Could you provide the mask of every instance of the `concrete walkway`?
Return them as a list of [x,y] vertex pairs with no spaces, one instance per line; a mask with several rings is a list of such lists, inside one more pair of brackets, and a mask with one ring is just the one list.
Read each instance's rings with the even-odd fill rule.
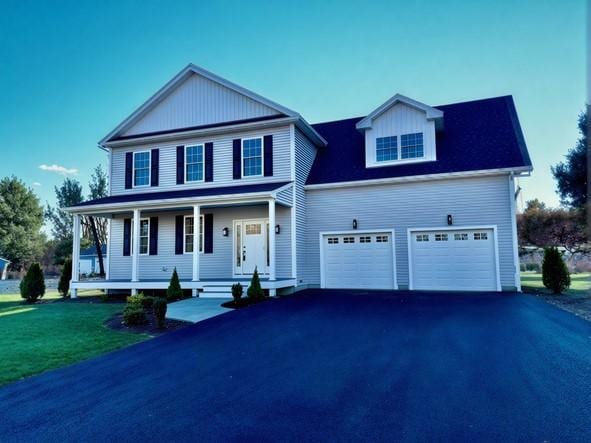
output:
[[231,311],[232,309],[222,307],[221,304],[230,300],[227,298],[191,298],[172,303],[168,305],[166,318],[173,319],[196,323],[203,320]]

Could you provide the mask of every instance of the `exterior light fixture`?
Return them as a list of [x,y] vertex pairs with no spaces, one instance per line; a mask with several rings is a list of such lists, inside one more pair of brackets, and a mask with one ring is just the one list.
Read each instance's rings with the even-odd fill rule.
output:
[[352,225],[353,229],[357,229],[358,225],[357,220],[355,219],[353,219]]
[[225,227],[222,229],[222,233],[224,237],[227,237],[229,233],[229,231],[227,227]]
[[453,223],[453,219],[451,214],[448,214],[447,217],[447,223],[448,225],[452,225]]
[[275,234],[280,234],[280,226],[278,223],[275,227]]

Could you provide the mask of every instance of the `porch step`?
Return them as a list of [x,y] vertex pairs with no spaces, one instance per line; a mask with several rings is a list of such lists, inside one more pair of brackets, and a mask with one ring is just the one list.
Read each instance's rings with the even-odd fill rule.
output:
[[202,291],[199,295],[200,298],[232,298],[231,287],[229,286],[204,286]]

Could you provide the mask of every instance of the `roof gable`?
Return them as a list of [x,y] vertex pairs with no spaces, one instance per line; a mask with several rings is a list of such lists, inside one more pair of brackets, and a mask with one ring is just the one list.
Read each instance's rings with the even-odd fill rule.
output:
[[396,105],[401,103],[418,110],[425,112],[427,120],[440,120],[443,116],[443,112],[439,109],[427,105],[400,94],[396,94],[364,118],[363,118],[356,124],[356,128],[360,130],[363,129],[367,129],[372,127],[373,120],[377,119],[382,114]]

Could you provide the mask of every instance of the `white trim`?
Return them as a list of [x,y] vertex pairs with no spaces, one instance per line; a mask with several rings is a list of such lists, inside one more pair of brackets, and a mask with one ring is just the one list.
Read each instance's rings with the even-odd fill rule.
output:
[[387,178],[349,181],[329,183],[304,185],[306,190],[308,190],[354,187],[387,184],[411,182],[437,180],[441,180],[453,178],[463,178],[485,176],[502,175],[510,173],[524,173],[529,172],[533,169],[527,165],[526,167],[506,168],[468,171],[434,174],[430,174],[399,177],[391,177]]
[[[202,222],[200,206],[197,204],[193,206],[193,240],[192,244],[193,246],[192,269],[192,281],[199,281],[200,267],[200,260],[201,250],[204,250],[204,245],[201,240],[201,233],[204,232],[204,227]],[[183,232],[185,233],[186,219],[185,217],[184,220]],[[184,245],[186,242],[185,236],[183,239]]]
[[290,124],[290,174],[292,182],[292,206],[290,209],[291,237],[291,277],[296,279],[296,286],[298,285],[297,272],[297,201],[296,168],[295,164],[296,160],[295,148],[295,126]]
[[411,241],[411,234],[414,232],[450,231],[475,230],[492,230],[494,238],[495,263],[496,281],[496,291],[499,292],[502,290],[500,278],[500,271],[498,239],[498,230],[497,225],[470,225],[466,226],[460,225],[451,225],[453,226],[431,227],[415,227],[407,229],[407,241],[408,247],[407,256],[409,271],[409,290],[414,290],[413,283],[413,277]]
[[427,120],[443,119],[443,112],[440,110],[400,94],[396,94],[389,99],[356,124],[356,129],[368,129],[372,127],[373,120],[380,116],[383,113],[398,103],[402,103],[421,111],[425,111]]
[[131,230],[131,238],[130,253],[132,260],[132,281],[139,281],[139,235],[138,235],[140,228],[140,209],[136,207],[133,211],[133,214]]
[[276,207],[274,199],[269,199],[268,204],[268,212],[267,231],[266,236],[268,239],[267,248],[269,249],[266,252],[269,258],[268,269],[269,279],[272,281],[276,280],[276,235],[275,231],[276,219]]
[[[205,143],[199,143],[195,144],[183,145],[184,157],[184,183],[201,183],[205,181]],[[202,176],[201,180],[188,180],[188,167],[187,156],[188,148],[193,148],[196,147],[201,147],[202,149],[201,176]]]
[[112,152],[112,148],[108,148],[107,152],[108,160],[108,182],[109,194],[107,195],[112,195],[112,159],[113,157]]
[[110,266],[111,260],[110,262],[111,254],[111,246],[112,240],[111,242],[112,226],[112,219],[108,217],[107,222],[107,245],[106,250],[107,254],[106,261],[106,267],[105,276],[107,280],[109,279],[110,275]]
[[[151,150],[139,150],[137,151],[133,151],[132,158],[132,188],[143,188],[151,186]],[[137,154],[141,154],[143,153],[148,153],[148,183],[144,185],[135,185],[135,174],[136,170],[135,165],[136,159],[135,159]]]
[[509,174],[509,192],[511,215],[511,229],[513,252],[513,256],[515,271],[514,270],[515,276],[514,278],[515,282],[515,287],[518,292],[522,292],[520,270],[520,265],[518,247],[518,240],[516,220],[516,212],[515,189],[515,183],[513,174]]
[[[413,163],[419,163],[435,161],[435,159],[427,158],[424,143],[424,131],[415,132],[399,133],[377,137],[375,139],[374,146],[373,161],[369,162],[366,161],[366,167],[371,168],[387,166],[398,165]],[[405,135],[420,134],[422,135],[423,141],[422,147],[423,151],[423,156],[419,157],[402,158],[402,136]],[[391,137],[396,137],[396,147],[397,159],[393,160],[385,160],[381,161],[377,160],[377,143],[378,139],[388,138]]]
[[[264,142],[263,137],[258,136],[258,137],[241,138],[241,179],[245,179],[247,180],[253,178],[257,178],[264,177]],[[252,175],[246,176],[244,174],[244,140],[260,140],[261,144],[261,173],[256,175]],[[255,157],[248,157],[251,158],[257,158]]]
[[[192,255],[194,252],[186,252],[186,218],[194,218],[194,214],[190,215],[184,215],[183,218],[183,255]],[[199,253],[203,255],[204,245],[203,247],[204,241],[204,214],[200,214],[199,219],[200,217],[200,225],[203,226],[203,230],[200,231],[198,235],[200,243],[199,244]],[[195,236],[195,222],[193,226],[194,234]]]
[[[73,290],[82,289],[133,289],[137,290],[148,289],[167,289],[170,283],[169,279],[154,281],[115,281],[93,280],[74,282],[70,283]],[[202,289],[207,286],[230,286],[239,280],[243,285],[248,286],[250,279],[250,275],[240,275],[235,279],[223,280],[206,280],[194,281],[180,280],[181,289]],[[265,279],[260,281],[263,289],[276,289],[292,287],[296,285],[295,279],[283,279],[272,281]]]
[[325,280],[326,278],[324,266],[324,244],[323,237],[331,235],[337,235],[360,234],[369,233],[373,234],[386,233],[390,234],[393,263],[392,276],[393,274],[393,290],[398,290],[397,266],[396,255],[395,229],[391,228],[386,229],[357,229],[351,230],[329,231],[323,231],[319,232],[320,254],[320,288],[326,288],[326,284]]

